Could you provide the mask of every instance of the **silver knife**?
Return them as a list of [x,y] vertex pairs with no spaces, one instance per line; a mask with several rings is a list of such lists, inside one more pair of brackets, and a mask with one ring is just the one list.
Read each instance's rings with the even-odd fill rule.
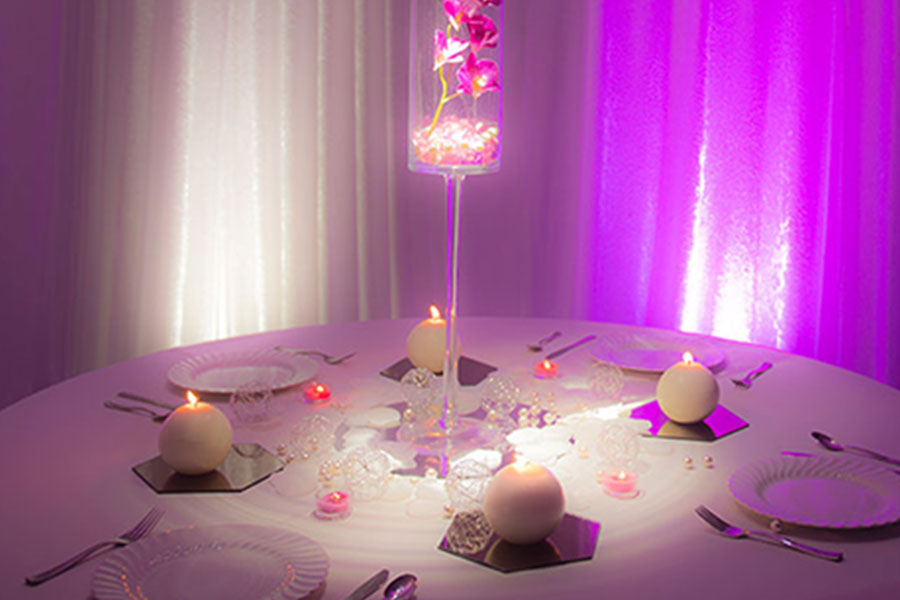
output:
[[589,335],[571,344],[553,352],[549,354],[544,358],[547,360],[551,360],[595,339],[596,339],[596,335]]
[[378,589],[389,577],[389,569],[382,569],[354,590],[345,600],[363,600],[368,597]]

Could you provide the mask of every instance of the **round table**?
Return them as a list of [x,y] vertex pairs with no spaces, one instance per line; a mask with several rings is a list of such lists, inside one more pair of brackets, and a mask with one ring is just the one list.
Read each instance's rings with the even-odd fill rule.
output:
[[[103,559],[96,559],[36,588],[25,587],[23,577],[46,568],[96,541],[119,535],[154,505],[167,510],[159,529],[198,525],[251,523],[297,531],[320,542],[332,560],[324,598],[344,598],[358,584],[385,566],[393,575],[413,571],[420,579],[419,599],[654,597],[806,598],[895,597],[900,585],[898,525],[859,531],[793,530],[798,539],[830,550],[843,549],[846,560],[836,564],[757,542],[720,537],[693,513],[701,502],[735,524],[766,526],[735,503],[726,486],[731,473],[744,464],[788,450],[825,454],[808,435],[812,429],[899,457],[900,392],[864,377],[817,361],[757,346],[717,340],[728,361],[718,375],[722,403],[749,422],[749,427],[712,443],[653,438],[642,441],[641,497],[622,501],[597,492],[580,500],[577,513],[602,524],[593,560],[504,575],[436,549],[449,523],[443,517],[412,518],[403,502],[376,501],[356,504],[350,519],[328,522],[312,518],[313,495],[296,498],[278,491],[279,472],[263,483],[238,494],[156,495],[130,468],[156,454],[159,425],[146,418],[106,409],[102,404],[123,390],[178,403],[182,392],[167,382],[167,371],[175,362],[204,353],[285,347],[322,349],[333,354],[356,351],[354,358],[339,366],[320,365],[317,377],[356,409],[386,402],[385,391],[397,385],[395,402],[403,399],[398,385],[378,375],[379,371],[401,358],[414,319],[337,324],[276,331],[164,351],[103,368],[54,385],[0,412],[3,485],[0,501],[4,554],[0,570],[0,598],[89,598],[93,573]],[[604,336],[640,334],[645,328],[559,319],[461,318],[460,329],[464,354],[511,372],[531,368],[537,357],[524,346],[557,329],[566,334],[551,349],[589,334]],[[275,396],[282,415],[278,425],[261,431],[236,426],[235,442],[260,442],[271,450],[287,436],[293,422],[314,409],[302,403],[302,390],[294,387]],[[586,347],[557,358],[562,374],[585,374],[591,359]],[[775,365],[749,389],[736,388],[727,378],[758,366],[764,359]],[[625,389],[631,398],[652,398],[655,378],[630,374]],[[704,454],[715,458],[713,470],[700,465]],[[688,455],[698,467],[687,471],[681,464]]]

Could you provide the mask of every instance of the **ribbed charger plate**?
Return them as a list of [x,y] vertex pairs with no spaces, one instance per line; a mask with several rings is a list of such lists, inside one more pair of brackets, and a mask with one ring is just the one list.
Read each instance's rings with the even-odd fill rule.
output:
[[900,521],[900,476],[878,465],[844,456],[819,456],[805,457],[779,456],[749,464],[736,471],[729,480],[729,490],[738,502],[759,514],[788,523],[813,527],[842,529],[875,527]]
[[169,381],[179,387],[205,393],[232,393],[243,385],[255,382],[266,384],[274,390],[282,389],[297,384],[314,376],[317,370],[317,364],[309,358],[275,350],[258,350],[254,351],[205,354],[189,358],[172,366],[168,373]]
[[174,530],[140,540],[114,553],[102,563],[95,573],[93,581],[93,593],[96,600],[169,600],[188,598],[195,600],[296,600],[316,589],[324,580],[328,572],[329,560],[321,546],[310,538],[287,531],[251,525],[224,525]]

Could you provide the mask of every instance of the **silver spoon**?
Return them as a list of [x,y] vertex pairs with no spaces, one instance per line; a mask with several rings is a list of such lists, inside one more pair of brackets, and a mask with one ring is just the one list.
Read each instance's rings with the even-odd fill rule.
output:
[[772,363],[768,362],[763,362],[759,367],[747,373],[742,379],[732,378],[732,382],[739,387],[750,388],[754,380],[768,370],[772,368]]
[[544,346],[548,344],[562,335],[561,331],[556,331],[541,339],[534,344],[526,344],[529,351],[534,352],[540,352],[544,350]]
[[848,445],[843,445],[837,442],[827,434],[816,431],[811,432],[812,437],[824,447],[831,451],[846,451],[853,452],[884,462],[900,467],[900,460],[898,460],[877,452],[856,446]]
[[392,581],[385,589],[383,598],[386,600],[410,600],[414,596],[418,586],[418,581],[415,575],[407,573],[399,576]]

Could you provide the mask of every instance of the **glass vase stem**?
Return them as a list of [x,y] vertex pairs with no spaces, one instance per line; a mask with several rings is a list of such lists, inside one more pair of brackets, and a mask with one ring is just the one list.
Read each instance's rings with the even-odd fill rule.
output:
[[458,302],[458,278],[459,226],[462,186],[464,175],[458,174],[446,174],[445,179],[447,186],[447,274],[446,339],[443,374],[443,407],[441,424],[443,429],[448,432],[452,431],[456,424],[456,393],[458,382],[458,362],[459,358],[457,340],[456,325]]

